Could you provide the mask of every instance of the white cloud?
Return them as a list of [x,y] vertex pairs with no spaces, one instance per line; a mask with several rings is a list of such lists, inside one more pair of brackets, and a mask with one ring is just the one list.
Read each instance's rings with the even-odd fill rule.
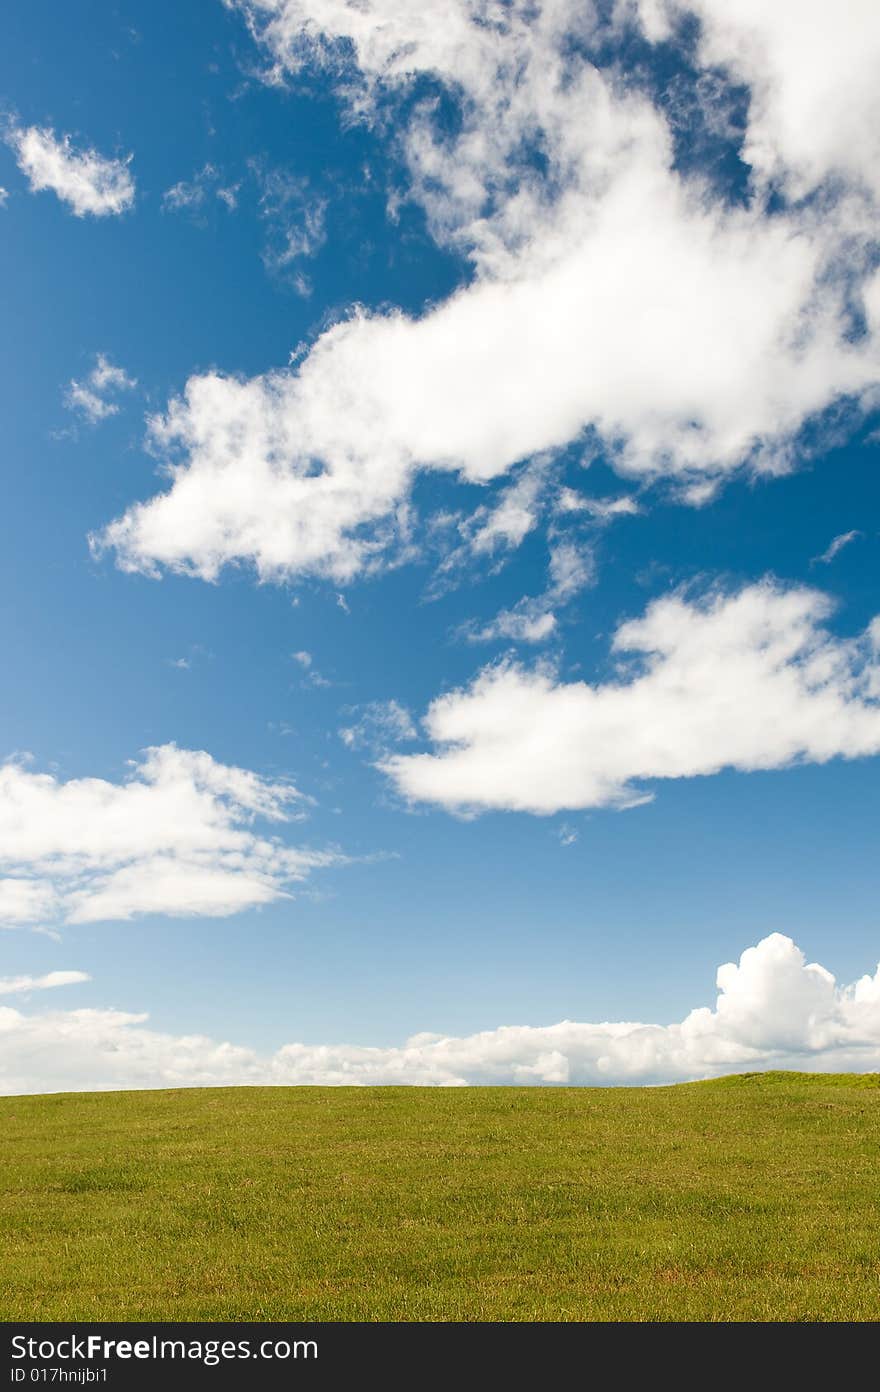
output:
[[541,497],[547,480],[540,460],[536,466],[524,469],[517,480],[503,489],[492,507],[478,509],[468,524],[468,543],[473,552],[492,554],[499,550],[518,547],[537,523],[540,515]]
[[477,643],[504,640],[529,643],[540,643],[552,636],[557,631],[557,620],[555,614],[546,607],[543,598],[524,598],[511,608],[500,612],[486,624],[480,625],[472,623],[464,626],[461,632],[468,642]]
[[201,209],[206,201],[208,194],[208,185],[214,182],[216,171],[212,165],[207,164],[190,180],[181,180],[167,189],[162,196],[162,207],[173,210],[188,210]]
[[655,39],[669,36],[669,18],[688,11],[701,20],[700,60],[705,68],[722,67],[751,89],[744,157],[760,181],[780,181],[792,197],[802,197],[832,175],[858,181],[880,194],[880,86],[876,80],[880,56],[880,12],[873,0],[850,0],[837,10],[821,0],[724,0],[638,0],[646,30]]
[[[493,573],[503,568],[510,556],[538,526],[548,509],[548,497],[552,480],[557,470],[549,456],[540,455],[517,470],[510,481],[491,491],[490,502],[480,503],[469,511],[440,510],[429,517],[427,530],[435,550],[439,552],[439,561],[425,592],[431,600],[458,585],[467,573],[486,565]],[[530,604],[540,601],[525,600]]]
[[234,211],[238,201],[238,184],[224,186],[220,183],[222,175],[216,167],[209,162],[189,180],[181,180],[165,191],[162,197],[162,207],[174,211],[200,212],[212,195],[224,203],[228,211]]
[[7,877],[0,879],[0,925],[14,926],[35,924],[55,913],[56,897],[51,883],[44,880],[33,880]]
[[292,659],[303,669],[303,685],[321,688],[328,687],[333,684],[315,668],[312,656],[308,651],[302,650],[291,654]]
[[3,187],[0,187],[0,209],[5,207],[9,197],[8,190]]
[[106,355],[98,353],[96,360],[96,364],[90,375],[89,382],[97,391],[117,390],[125,390],[130,389],[136,385],[136,380],[129,378],[124,370],[111,362]]
[[560,682],[550,670],[503,663],[485,668],[467,689],[449,692],[431,703],[424,724],[437,752],[388,757],[381,766],[405,796],[467,813],[492,808],[547,814],[564,809],[629,805],[644,798],[636,781],[709,775],[725,768],[748,770],[781,768],[798,761],[817,762],[880,753],[880,656],[875,639],[877,619],[859,641],[836,639],[823,625],[832,608],[827,598],[811,588],[785,589],[766,582],[694,602],[677,595],[652,602],[642,617],[619,626],[612,650],[627,663],[606,683]]
[[291,847],[254,829],[256,819],[287,823],[304,799],[290,783],[265,779],[252,772],[216,762],[209,754],[165,745],[147,750],[122,784],[90,777],[63,781],[10,762],[0,767],[0,874],[0,924],[79,923],[128,918],[142,914],[223,916],[285,897],[292,883],[305,879],[312,869],[341,861],[336,853]]
[[276,274],[287,270],[295,262],[316,255],[326,241],[326,200],[311,193],[307,180],[293,175],[283,169],[269,168],[253,160],[250,166],[259,186],[259,211],[267,226],[268,238],[262,256],[267,270]]
[[[559,450],[591,429],[621,475],[644,479],[671,478],[690,502],[701,503],[736,470],[775,474],[795,466],[793,443],[804,426],[844,396],[860,402],[880,378],[880,280],[867,255],[876,222],[850,186],[829,192],[821,205],[787,205],[769,214],[758,191],[746,207],[721,201],[699,177],[685,178],[674,166],[672,137],[659,108],[576,56],[598,23],[592,8],[567,0],[486,8],[482,0],[448,0],[441,10],[389,0],[256,0],[242,5],[279,71],[296,69],[306,59],[326,62],[357,114],[373,115],[410,96],[417,76],[445,87],[460,107],[455,135],[428,98],[400,120],[409,180],[437,239],[451,243],[473,263],[472,283],[421,315],[358,312],[324,332],[299,364],[244,381],[217,373],[194,377],[152,429],[152,442],[169,452],[171,487],[114,521],[95,542],[113,549],[122,568],[156,574],[163,567],[212,579],[225,564],[253,564],[262,580],[312,572],[347,581],[399,542],[409,492],[418,470],[445,470],[472,484],[497,481],[525,459]],[[533,510],[507,494],[486,532],[486,546],[518,539],[533,523]],[[824,58],[845,88],[855,23],[842,11],[833,18],[849,35],[841,49],[828,43]],[[856,84],[848,121],[865,130],[873,119],[874,98]],[[852,335],[854,304],[864,314],[866,333]],[[305,243],[290,244],[298,256],[315,245],[306,227]]]
[[5,137],[15,153],[19,167],[28,179],[33,192],[50,190],[70,206],[76,216],[92,215],[97,217],[120,214],[134,205],[135,185],[130,171],[128,159],[106,158],[90,147],[79,151],[74,148],[68,134],[58,139],[51,129],[34,127],[22,128],[12,124]]
[[641,510],[637,501],[632,495],[623,495],[612,498],[594,498],[586,496],[569,487],[563,487],[559,492],[557,503],[558,510],[563,513],[586,513],[595,521],[603,524],[612,521],[615,517],[638,515]]
[[863,535],[861,531],[854,529],[834,537],[824,552],[812,559],[811,564],[821,563],[830,564],[842,550]]
[[[190,379],[184,398],[172,403],[166,416],[152,421],[152,440],[157,449],[184,451],[185,461],[171,466],[172,488],[149,502],[136,506],[92,540],[96,550],[114,548],[121,568],[158,574],[161,566],[213,580],[230,561],[251,561],[263,580],[279,579],[311,570],[346,582],[385,548],[384,534],[364,535],[364,524],[388,521],[406,491],[409,466],[390,449],[387,457],[363,457],[351,433],[347,408],[336,383],[331,384],[332,399],[324,400],[320,383],[307,411],[314,413],[315,449],[310,446],[310,426],[300,417],[291,396],[300,392],[300,379],[284,373],[242,382],[215,374]],[[332,415],[339,438],[332,466],[315,468],[321,447],[327,451],[326,430]],[[305,370],[307,381],[317,360],[313,354]]]
[[548,587],[542,595],[523,598],[511,608],[500,612],[486,624],[467,623],[460,630],[460,634],[470,642],[505,640],[533,643],[545,641],[557,631],[557,619],[554,609],[567,603],[595,577],[592,551],[569,540],[557,542],[551,546]]
[[551,584],[548,593],[558,603],[566,602],[594,580],[594,564],[592,551],[569,540],[556,541],[551,547],[549,571]]
[[119,412],[119,404],[111,399],[114,394],[133,389],[137,384],[136,379],[130,378],[123,369],[113,364],[102,352],[96,355],[95,366],[83,381],[71,380],[65,396],[65,405],[71,410],[80,414],[86,422],[93,425]]
[[83,983],[91,980],[89,974],[79,971],[54,971],[39,977],[28,975],[0,978],[0,995],[25,994],[37,990],[51,989],[69,985]]
[[654,1084],[774,1068],[794,1068],[809,1071],[880,1070],[880,970],[844,988],[821,965],[809,964],[791,939],[775,932],[717,971],[717,1004],[692,1010],[680,1024],[563,1022],[545,1027],[507,1026],[464,1037],[420,1033],[397,1047],[287,1044],[271,1055],[197,1035],[172,1036],[147,1029],[145,1015],[109,1010],[74,1010],[29,1015],[0,1006],[0,1090],[8,1094],[65,1090],[256,1084],[297,1085],[364,1085],[401,1084],[452,1086],[475,1084],[553,1085]]
[[372,702],[361,708],[355,708],[351,713],[360,717],[351,724],[340,729],[339,736],[349,748],[366,748],[376,751],[386,751],[389,746],[417,738],[417,730],[410,713],[401,703],[393,700]]

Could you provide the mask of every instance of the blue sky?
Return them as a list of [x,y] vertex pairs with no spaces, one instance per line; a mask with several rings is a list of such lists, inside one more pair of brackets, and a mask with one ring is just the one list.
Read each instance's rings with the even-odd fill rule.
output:
[[[450,17],[376,0],[353,12],[338,0],[273,0],[192,6],[126,3],[9,6],[0,47],[4,451],[2,752],[10,761],[0,803],[9,912],[0,940],[9,1052],[0,1056],[6,1091],[213,1081],[652,1081],[750,1066],[875,1066],[880,1055],[880,984],[846,996],[813,962],[850,984],[878,964],[877,851],[880,281],[873,229],[880,185],[875,58],[880,39],[876,13],[843,18],[829,59],[826,6],[810,6],[801,51],[790,52],[794,8],[735,3],[497,6],[455,0]],[[563,1021],[653,1021],[660,1040],[644,1065],[624,1049],[611,1065],[540,1031]],[[664,1028],[715,1002],[715,970],[750,949],[713,1011],[722,1048],[673,1057]],[[505,1026],[537,1030],[498,1063],[468,1039]],[[211,768],[174,753],[154,780],[140,751],[168,746],[209,754]],[[394,1052],[424,1031],[453,1040],[448,1067],[420,1048]],[[331,1063],[278,1056],[290,1042],[345,1047]],[[234,1066],[188,1046],[193,1034],[237,1046]],[[187,808],[196,794],[206,821],[192,852]],[[134,783],[148,788],[147,802],[101,808]],[[811,1026],[820,987],[827,1030]],[[53,972],[81,973],[55,995]],[[320,862],[289,868],[303,847]],[[792,1010],[784,1041],[771,1021]]]

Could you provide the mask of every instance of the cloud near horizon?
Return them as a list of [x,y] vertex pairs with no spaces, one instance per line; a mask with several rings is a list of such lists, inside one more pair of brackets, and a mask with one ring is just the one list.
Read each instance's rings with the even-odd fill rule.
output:
[[216,762],[207,752],[185,750],[171,744],[147,749],[122,784],[95,778],[60,780],[11,761],[0,767],[0,927],[89,923],[151,914],[221,917],[287,897],[293,883],[304,880],[313,869],[343,862],[340,853],[288,846],[276,836],[260,835],[252,824],[260,819],[277,824],[289,822],[305,800],[290,782],[269,781],[252,772]]
[[834,608],[825,594],[804,587],[788,589],[767,581],[728,595],[716,594],[690,601],[679,594],[653,601],[642,617],[619,625],[611,649],[623,661],[617,677],[600,684],[559,681],[551,669],[504,661],[483,669],[469,686],[437,697],[423,721],[436,752],[392,755],[379,765],[406,797],[465,813],[496,809],[548,814],[567,809],[626,806],[646,799],[638,780],[696,777],[724,769],[757,770],[880,753],[880,617],[856,640],[836,639],[823,624]]
[[464,1037],[418,1034],[399,1047],[288,1044],[270,1055],[198,1035],[174,1036],[149,1030],[146,1015],[106,1009],[82,1009],[29,1015],[0,1006],[0,1091],[9,1094],[69,1090],[234,1085],[568,1085],[661,1084],[779,1067],[813,1071],[880,1070],[880,969],[843,988],[823,966],[808,963],[791,938],[775,932],[718,969],[716,1006],[693,1009],[681,1023],[663,1025],[626,1022],[589,1024],[569,1021],[546,1027],[508,1026]]
[[[321,63],[359,120],[396,112],[405,131],[401,156],[407,195],[423,207],[434,239],[461,254],[470,282],[422,315],[357,310],[321,334],[299,365],[242,380],[219,371],[195,375],[151,424],[151,444],[166,456],[171,487],[131,506],[93,538],[123,569],[157,575],[166,569],[213,580],[226,565],[247,564],[265,581],[316,573],[343,582],[380,563],[401,536],[414,479],[425,471],[451,472],[464,482],[490,485],[536,454],[559,451],[591,432],[621,476],[668,481],[690,502],[702,502],[735,473],[776,474],[796,467],[795,443],[836,402],[870,410],[880,381],[880,278],[872,258],[877,216],[861,154],[874,148],[876,101],[871,83],[850,80],[854,48],[862,75],[880,53],[880,17],[866,9],[864,32],[838,52],[822,35],[841,16],[809,5],[810,53],[822,52],[827,100],[846,104],[850,142],[827,141],[817,129],[813,159],[791,140],[786,119],[794,82],[776,27],[742,1],[727,24],[719,8],[703,3],[704,39],[691,58],[755,84],[749,126],[739,148],[747,190],[736,197],[716,191],[703,173],[680,170],[668,110],[586,56],[637,21],[656,43],[670,32],[664,7],[620,5],[610,31],[591,6],[570,0],[488,7],[480,0],[450,0],[444,25],[398,0],[240,0],[275,78]],[[439,91],[458,107],[457,135],[437,119]],[[416,80],[432,83],[432,97],[412,102]],[[750,23],[759,35],[746,52],[740,30]],[[759,41],[765,29],[773,45],[763,66]]]

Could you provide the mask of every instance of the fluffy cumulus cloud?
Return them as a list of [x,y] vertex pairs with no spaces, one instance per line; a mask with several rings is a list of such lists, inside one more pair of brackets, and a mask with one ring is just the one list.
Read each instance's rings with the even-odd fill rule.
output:
[[718,970],[716,1007],[695,1008],[681,1023],[662,1025],[627,1022],[590,1024],[568,1021],[546,1027],[508,1026],[461,1038],[422,1033],[395,1047],[287,1044],[271,1055],[196,1035],[174,1036],[149,1030],[146,1016],[101,1008],[29,1014],[0,1006],[0,1090],[8,1094],[57,1090],[241,1084],[318,1085],[405,1084],[443,1086],[478,1084],[558,1085],[663,1083],[778,1067],[818,1070],[880,1070],[880,971],[843,988],[823,966],[808,964],[793,940],[776,932]]
[[[801,41],[801,7],[779,6],[763,21],[757,4],[699,4],[705,35],[691,60],[753,85],[752,118],[739,154],[754,165],[748,197],[723,197],[698,172],[682,173],[666,112],[646,92],[623,83],[617,66],[589,61],[641,18],[647,36],[659,41],[669,31],[667,6],[619,5],[611,28],[590,5],[569,0],[505,4],[466,0],[416,7],[397,0],[239,0],[276,76],[319,62],[338,79],[341,94],[362,118],[395,109],[408,195],[422,203],[432,234],[471,262],[471,281],[445,302],[420,314],[358,312],[324,332],[300,364],[244,381],[218,373],[196,376],[153,424],[153,443],[169,452],[171,488],[131,508],[99,537],[125,568],[154,573],[162,567],[213,578],[226,563],[252,564],[264,580],[314,571],[345,580],[377,559],[400,532],[402,512],[417,470],[448,470],[467,481],[491,484],[523,460],[567,446],[589,428],[622,475],[670,479],[695,503],[736,469],[771,472],[792,468],[798,432],[841,398],[864,403],[880,377],[880,279],[872,269],[873,191],[860,171],[877,131],[874,83],[851,80],[852,51],[860,48],[859,74],[874,64],[876,16],[862,29],[858,14],[809,3],[809,54],[822,53],[824,91],[846,101],[846,139],[829,136],[823,96],[810,93],[817,119],[795,122],[805,149],[788,136]],[[437,117],[440,91],[458,107],[454,124]]]
[[436,751],[392,756],[381,765],[405,796],[466,812],[495,808],[547,814],[563,809],[629,805],[645,799],[638,780],[694,777],[729,768],[747,770],[780,768],[798,761],[824,762],[836,756],[851,757],[880,753],[880,623],[877,619],[858,640],[838,640],[823,624],[832,606],[823,594],[808,588],[784,589],[769,582],[746,587],[738,593],[691,600],[679,595],[654,601],[641,618],[623,623],[614,636],[613,651],[621,660],[615,679],[599,684],[559,681],[552,670],[502,663],[485,668],[467,689],[450,691],[433,702],[423,723]]
[[687,13],[700,21],[699,56],[704,66],[724,68],[749,88],[750,100],[743,154],[758,181],[781,183],[791,195],[800,198],[827,179],[845,176],[880,194],[880,92],[876,71],[880,58],[880,12],[872,0],[851,0],[836,13],[822,0],[705,0],[637,0],[637,7],[646,32],[655,42],[670,39],[677,18]]
[[5,136],[15,154],[19,167],[27,178],[33,193],[51,189],[79,217],[90,215],[99,217],[123,213],[134,204],[135,186],[128,159],[108,158],[92,148],[76,149],[68,135],[57,137],[52,129],[12,125]]
[[295,817],[304,799],[290,783],[266,780],[251,771],[218,763],[208,754],[167,745],[148,749],[121,784],[91,777],[63,781],[11,761],[0,768],[0,927],[123,920],[142,914],[222,916],[277,900],[313,869],[341,859],[335,853],[293,847],[256,829],[256,821],[281,824]]
[[84,380],[72,379],[65,394],[65,405],[89,424],[94,425],[119,412],[119,403],[114,398],[121,392],[131,390],[137,385],[136,379],[131,378],[121,367],[113,364],[105,354],[100,353],[96,355],[95,365]]

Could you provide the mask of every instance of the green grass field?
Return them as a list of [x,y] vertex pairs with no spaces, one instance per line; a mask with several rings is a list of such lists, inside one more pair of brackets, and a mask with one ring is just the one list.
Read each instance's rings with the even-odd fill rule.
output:
[[0,1098],[0,1316],[5,1320],[669,1320],[874,1320],[880,1317],[880,1076],[765,1074],[659,1089],[215,1089]]

